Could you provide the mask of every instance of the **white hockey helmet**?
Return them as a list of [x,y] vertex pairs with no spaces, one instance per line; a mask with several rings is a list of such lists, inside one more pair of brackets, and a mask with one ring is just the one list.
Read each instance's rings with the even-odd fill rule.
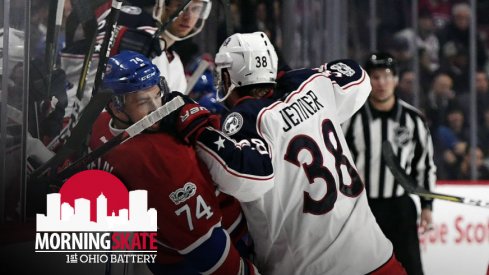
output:
[[[229,95],[233,88],[256,84],[276,84],[278,58],[275,50],[272,44],[266,34],[262,32],[253,32],[255,33],[234,34],[226,39],[221,46],[216,56],[215,60],[217,75],[218,92],[215,99],[220,102],[224,101]],[[231,85],[227,91],[222,91],[222,70],[226,68],[230,75],[231,81]],[[220,92],[225,93],[221,98]]]
[[[10,28],[9,31],[8,60],[12,63],[23,62],[24,58],[24,41],[25,37],[24,32],[16,29]],[[2,27],[0,30],[0,75],[4,74],[3,73],[3,68],[4,46],[3,44],[4,30]]]
[[[189,12],[195,15],[193,16],[198,16],[198,20],[195,25],[192,31],[187,35],[183,37],[179,37],[169,31],[170,28],[167,28],[164,32],[164,34],[174,41],[179,41],[187,39],[196,35],[201,32],[209,15],[211,11],[212,6],[212,2],[209,0],[192,0],[190,4],[183,12]],[[179,3],[178,6],[182,5],[183,0],[157,0],[154,11],[155,11],[153,16],[159,16],[156,13],[156,5],[161,7],[159,15],[161,16],[163,12],[165,3],[164,2],[175,1]],[[171,16],[170,14],[166,16]]]

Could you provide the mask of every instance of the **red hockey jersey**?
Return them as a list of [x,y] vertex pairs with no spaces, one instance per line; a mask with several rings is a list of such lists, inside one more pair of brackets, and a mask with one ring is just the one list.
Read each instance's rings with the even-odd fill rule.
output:
[[[157,238],[159,242],[157,261],[162,264],[175,264],[182,263],[187,256],[196,261],[200,271],[210,271],[229,274],[238,272],[240,258],[238,253],[231,244],[230,235],[234,241],[239,240],[246,231],[246,224],[241,212],[239,204],[235,199],[227,195],[218,193],[211,181],[208,173],[198,159],[192,147],[184,145],[171,135],[164,133],[143,133],[114,148],[97,161],[91,164],[92,169],[103,169],[116,175],[130,190],[143,189],[148,191],[148,207],[157,209],[158,216],[158,233]],[[90,148],[94,150],[113,137],[116,130],[109,127],[110,115],[104,112],[99,117],[94,125],[90,142]],[[209,250],[217,244],[223,249]],[[226,232],[222,228],[229,232],[229,236]]]

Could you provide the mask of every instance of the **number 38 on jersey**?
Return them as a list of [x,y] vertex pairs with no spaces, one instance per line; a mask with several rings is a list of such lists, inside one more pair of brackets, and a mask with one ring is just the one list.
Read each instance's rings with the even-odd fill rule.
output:
[[[333,208],[337,198],[339,190],[343,195],[350,197],[356,197],[363,191],[364,187],[362,182],[356,170],[344,154],[340,141],[331,120],[327,119],[322,122],[321,128],[323,140],[322,141],[327,150],[322,149],[318,142],[309,136],[303,135],[298,135],[292,138],[288,145],[284,159],[298,167],[302,167],[308,180],[309,184],[313,184],[317,178],[324,180],[326,187],[326,194],[318,200],[311,197],[310,192],[304,191],[304,197],[303,212],[318,215],[326,214]],[[330,169],[324,166],[324,158],[325,154],[330,154],[334,157],[335,169],[338,176],[338,190],[335,179]],[[308,151],[313,159],[308,163],[299,163],[299,153],[304,150]],[[345,184],[343,173],[341,168],[344,164],[351,179],[351,184]]]

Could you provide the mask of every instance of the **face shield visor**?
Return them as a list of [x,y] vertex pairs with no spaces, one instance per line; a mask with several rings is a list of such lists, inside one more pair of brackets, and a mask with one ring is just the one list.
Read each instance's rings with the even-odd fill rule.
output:
[[[205,22],[209,15],[212,7],[212,3],[208,0],[192,0],[188,5],[175,20],[172,24],[180,24],[181,26],[173,26],[164,31],[165,35],[175,41],[179,41],[187,39],[196,35],[201,31],[204,26]],[[182,5],[184,4],[184,0],[173,0],[169,3],[167,11],[171,13],[165,16],[168,16]],[[174,29],[182,26],[190,28],[191,28],[190,32],[184,34],[176,33],[178,31]],[[179,18],[181,17],[185,18],[183,23],[179,23]],[[181,30],[182,32],[186,32],[185,30]]]

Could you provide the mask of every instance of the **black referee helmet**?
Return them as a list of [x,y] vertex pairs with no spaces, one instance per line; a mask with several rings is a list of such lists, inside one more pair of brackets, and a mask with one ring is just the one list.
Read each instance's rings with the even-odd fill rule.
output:
[[365,64],[365,69],[368,74],[370,74],[373,69],[377,69],[381,68],[388,69],[392,72],[393,75],[397,75],[397,70],[396,66],[397,66],[395,59],[390,54],[381,52],[377,52],[379,53],[373,53],[369,55],[367,60]]

